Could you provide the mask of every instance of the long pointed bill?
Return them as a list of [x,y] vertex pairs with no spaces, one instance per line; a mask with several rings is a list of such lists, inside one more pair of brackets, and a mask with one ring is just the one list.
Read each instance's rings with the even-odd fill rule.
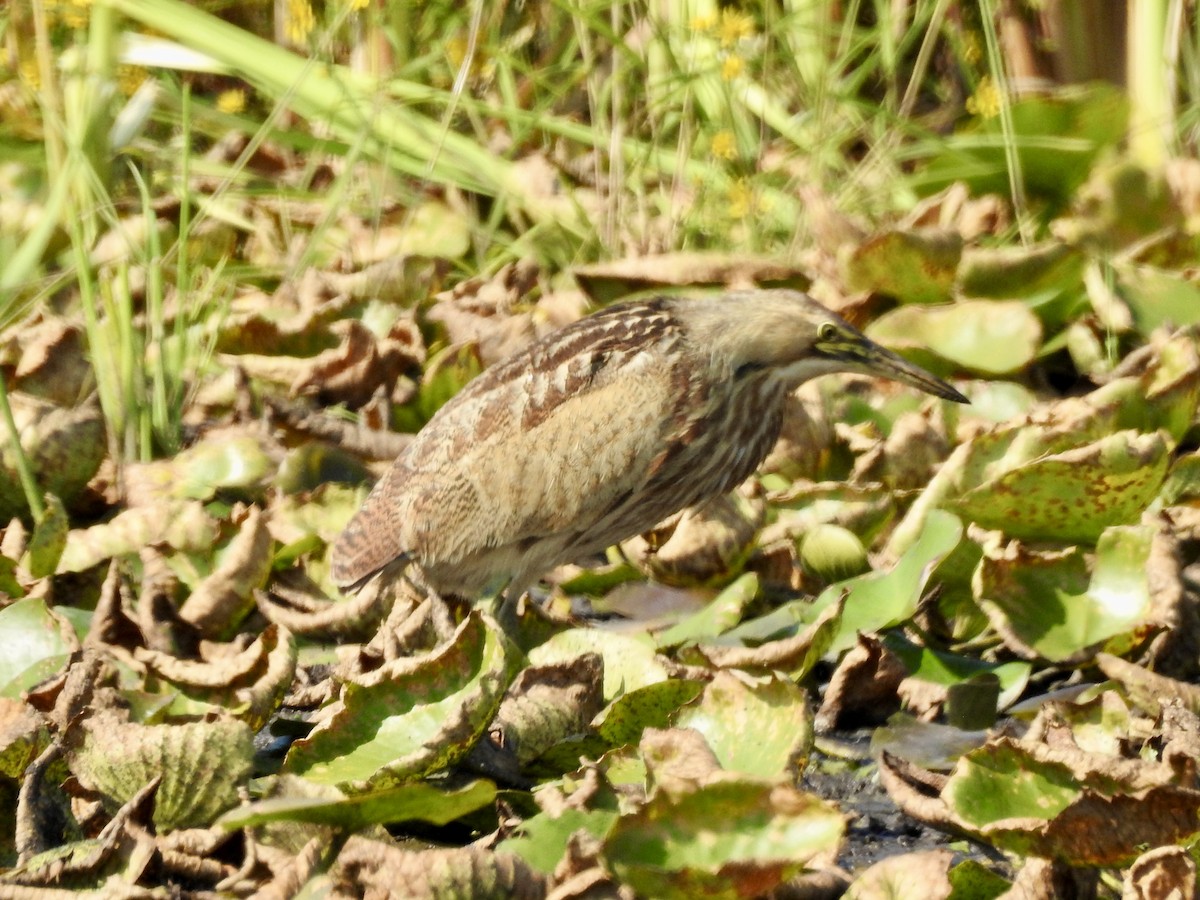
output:
[[873,342],[866,342],[860,347],[855,348],[854,356],[864,372],[897,381],[933,395],[955,402],[969,404],[969,399],[949,384],[920,367],[906,360],[897,354]]

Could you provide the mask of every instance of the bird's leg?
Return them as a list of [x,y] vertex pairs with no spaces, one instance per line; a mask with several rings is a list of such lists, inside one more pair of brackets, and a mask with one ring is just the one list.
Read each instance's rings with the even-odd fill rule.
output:
[[522,600],[532,581],[528,578],[513,578],[501,593],[497,593],[494,600],[493,613],[497,622],[507,634],[514,635],[518,632],[520,624],[520,617],[523,610]]

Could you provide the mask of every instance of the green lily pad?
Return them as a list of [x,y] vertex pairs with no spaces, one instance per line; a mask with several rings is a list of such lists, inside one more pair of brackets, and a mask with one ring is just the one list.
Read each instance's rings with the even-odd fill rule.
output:
[[1177,272],[1145,266],[1117,267],[1117,289],[1133,313],[1135,325],[1142,334],[1146,334],[1163,325],[1184,326],[1200,322],[1200,286]]
[[1000,473],[947,503],[947,507],[986,528],[996,529],[1019,539],[1093,543],[1108,526],[1134,522],[1160,490],[1169,464],[1168,446],[1162,433],[1140,434],[1131,430],[1118,432],[1088,445],[1038,458]]
[[918,539],[891,570],[871,572],[830,586],[813,601],[810,611],[812,617],[838,600],[844,590],[848,593],[838,632],[834,637],[828,652],[836,655],[854,645],[860,632],[871,633],[899,624],[913,615],[924,591],[928,579],[935,566],[952,551],[962,538],[962,525],[958,518],[941,510],[935,510],[930,514]]
[[1096,562],[1089,580],[1083,553],[1075,549],[1053,554],[1034,555],[1010,547],[1002,558],[986,554],[979,569],[980,603],[1003,635],[1012,635],[1020,645],[1019,649],[1052,661],[1065,661],[1115,636],[1125,634],[1142,626],[1150,613],[1152,601],[1146,568],[1155,528],[1141,525],[1108,528],[1096,544]]
[[664,728],[676,710],[699,696],[704,686],[699,682],[680,679],[672,679],[641,687],[623,694],[598,715],[593,724],[600,737],[612,748],[637,742],[646,728]]
[[717,637],[740,622],[746,609],[758,595],[759,579],[754,573],[745,573],[725,588],[702,609],[669,627],[656,636],[657,645],[661,648],[673,647],[689,642],[696,642]]
[[1079,249],[1059,241],[1048,241],[1031,246],[1017,245],[998,247],[970,247],[965,249],[958,272],[960,295],[971,298],[1010,299],[1027,298],[1048,290],[1070,286],[1078,287],[1086,259]]
[[315,782],[335,785],[344,790],[360,791],[402,784],[451,765],[466,755],[493,718],[512,678],[515,652],[496,626],[475,610],[461,624],[452,638],[422,657],[400,658],[345,685],[335,712],[306,737],[293,744],[285,761],[285,769]]
[[543,666],[574,659],[585,653],[598,652],[604,660],[604,698],[608,703],[623,693],[666,680],[669,675],[657,655],[653,640],[647,635],[621,634],[594,628],[575,628],[555,635],[529,652],[529,665]]
[[299,796],[278,796],[241,806],[222,815],[216,824],[230,830],[257,826],[274,822],[296,821],[328,825],[354,830],[374,824],[386,824],[418,820],[442,825],[493,802],[496,795],[495,785],[478,779],[448,792],[428,783],[416,783],[364,793],[349,797],[330,798]]
[[963,369],[985,375],[1003,375],[1022,371],[1036,356],[1041,345],[1042,327],[1038,318],[1021,301],[967,301],[936,308],[901,307],[876,320],[868,329],[869,336],[892,347],[915,343]]
[[606,865],[638,895],[672,900],[676,898],[761,896],[802,868],[805,862],[838,846],[845,826],[842,814],[824,801],[785,785],[757,780],[740,779],[712,783],[677,797],[660,791],[635,813],[620,817],[604,842],[602,854]]
[[956,231],[926,230],[889,230],[873,236],[852,250],[842,261],[843,275],[853,290],[878,292],[893,297],[900,302],[932,304],[949,300],[963,246],[962,238]]
[[515,835],[503,841],[497,849],[518,855],[536,870],[551,874],[561,861],[573,836],[580,832],[603,840],[618,819],[618,797],[607,783],[602,782],[597,789],[589,794],[586,808],[566,807],[553,813],[543,812],[523,821]]
[[16,699],[24,691],[61,670],[74,650],[78,648],[70,625],[49,610],[42,598],[28,598],[16,602],[0,610],[0,632],[4,637],[4,651],[0,656],[0,696]]
[[1169,764],[1023,743],[1004,738],[964,755],[940,794],[959,827],[1008,852],[1061,860],[1067,865],[1083,867],[1123,867],[1133,862],[1148,847],[1193,843],[1200,828],[1200,791],[1178,783],[1178,776]]
[[71,771],[85,787],[100,794],[110,812],[120,807],[156,777],[162,779],[155,795],[154,822],[163,830],[209,825],[215,816],[237,803],[238,791],[250,774],[254,735],[245,723],[230,719],[173,725],[144,725],[118,720],[110,713],[85,721],[80,745],[71,749],[68,759]]
[[999,680],[1001,691],[997,706],[1002,709],[1019,699],[1028,683],[1032,668],[1029,663],[1021,661],[994,663],[914,644],[898,634],[888,634],[884,639],[885,646],[900,658],[911,677],[949,687],[982,674],[994,674]]
[[[747,675],[724,670],[718,672],[705,689],[699,703],[684,707],[674,721],[675,727],[695,729],[702,735],[723,769],[765,779],[775,778],[800,772],[811,749],[813,734],[812,714],[803,691],[791,680],[774,674],[753,678]],[[748,734],[754,734],[754,740],[745,740]]]

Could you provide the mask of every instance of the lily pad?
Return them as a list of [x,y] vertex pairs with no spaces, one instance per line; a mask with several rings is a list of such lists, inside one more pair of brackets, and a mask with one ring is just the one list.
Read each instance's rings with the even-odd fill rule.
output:
[[1159,491],[1169,466],[1168,446],[1162,433],[1142,434],[1129,430],[1121,431],[1082,447],[1041,457],[998,474],[945,504],[951,509],[986,528],[996,529],[1019,539],[1094,542],[1107,527],[1134,522]]
[[335,712],[305,738],[294,743],[284,763],[287,770],[319,783],[334,784],[344,790],[360,791],[405,783],[446,767],[465,756],[493,718],[512,677],[514,650],[496,626],[473,610],[451,638],[425,656],[398,659],[345,685]]
[[625,635],[593,628],[583,629],[575,628],[555,635],[529,652],[529,664],[541,666],[574,659],[585,653],[598,653],[603,659],[604,682],[603,693],[604,698],[608,703],[621,694],[668,679],[667,672],[656,653],[654,643],[648,635]]
[[[704,691],[699,703],[685,707],[675,719],[676,727],[694,729],[702,735],[723,769],[761,778],[774,778],[799,772],[811,749],[813,737],[813,719],[804,692],[792,681],[774,674],[757,677],[729,671],[718,671]],[[745,740],[748,734],[754,734],[754,741]]]
[[926,230],[891,230],[875,235],[852,250],[845,258],[842,266],[845,279],[854,290],[875,292],[888,295],[903,303],[937,303],[949,300],[963,246],[962,238],[956,231]]
[[1048,241],[1032,246],[1019,245],[1000,247],[972,247],[965,249],[958,273],[960,293],[969,298],[1014,299],[1027,298],[1044,291],[1070,286],[1077,287],[1082,276],[1085,259],[1080,249],[1058,241]]
[[837,601],[843,591],[848,591],[840,626],[828,652],[838,654],[854,645],[860,632],[876,632],[904,621],[913,615],[924,591],[927,580],[936,565],[954,549],[962,537],[962,523],[954,516],[939,510],[931,513],[919,538],[890,571],[871,572],[830,586],[813,601],[811,611],[814,615]]
[[1146,567],[1156,529],[1140,525],[1108,528],[1096,544],[1096,562],[1089,581],[1082,552],[1074,549],[1054,554],[1033,555],[1011,545],[1002,556],[985,555],[978,575],[980,602],[1002,635],[1015,637],[1017,651],[1054,661],[1066,661],[1114,636],[1127,633],[1146,623],[1152,601]]
[[756,896],[770,891],[814,857],[837,847],[845,826],[842,814],[820,799],[785,785],[757,780],[733,779],[713,783],[676,797],[660,791],[638,812],[620,818],[603,844],[603,859],[619,878],[641,896],[675,898]]
[[116,809],[157,777],[161,780],[155,796],[154,821],[162,830],[208,825],[216,815],[237,803],[239,786],[249,777],[253,752],[253,733],[245,723],[230,719],[174,725],[145,725],[117,720],[110,712],[85,720],[82,741],[69,755],[70,770],[84,786],[99,793],[111,811]]
[[943,307],[933,308],[901,307],[876,320],[868,329],[869,336],[892,347],[915,343],[963,369],[985,375],[1004,375],[1021,371],[1035,358],[1041,345],[1042,327],[1038,318],[1020,301],[966,301]]
[[0,696],[17,699],[24,690],[55,674],[64,666],[71,653],[78,648],[71,627],[63,620],[49,610],[42,598],[28,598],[16,602],[0,610],[0,634],[4,635],[5,650],[0,656]]

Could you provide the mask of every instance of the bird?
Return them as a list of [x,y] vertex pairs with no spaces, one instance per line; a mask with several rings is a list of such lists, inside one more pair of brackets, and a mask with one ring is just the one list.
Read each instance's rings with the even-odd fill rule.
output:
[[479,374],[431,417],[378,481],[331,549],[330,578],[337,588],[352,593],[378,578],[408,577],[440,596],[478,600],[506,584],[496,615],[503,623],[517,620],[520,597],[554,566],[585,559],[650,528],[685,508],[696,507],[736,487],[757,469],[779,438],[787,395],[808,379],[840,371],[888,378],[952,402],[970,402],[954,387],[875,342],[806,294],[791,290],[765,288],[697,297],[659,296],[613,304],[537,340]]

